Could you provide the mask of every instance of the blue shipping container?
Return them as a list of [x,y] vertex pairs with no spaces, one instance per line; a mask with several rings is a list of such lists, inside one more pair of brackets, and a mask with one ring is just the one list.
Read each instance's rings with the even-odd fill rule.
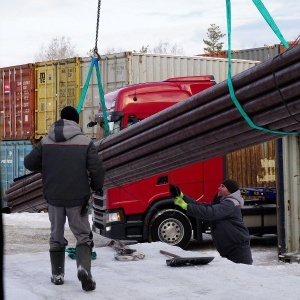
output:
[[12,183],[14,178],[30,173],[30,171],[26,170],[24,166],[24,157],[29,154],[33,147],[30,141],[26,140],[19,140],[17,141],[2,141],[1,144],[1,199],[5,195],[5,191],[9,188],[11,183]]

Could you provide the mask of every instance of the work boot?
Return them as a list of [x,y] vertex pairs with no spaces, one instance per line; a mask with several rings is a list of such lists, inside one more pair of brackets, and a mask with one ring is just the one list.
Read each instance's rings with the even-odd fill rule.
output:
[[77,270],[77,274],[78,278],[81,282],[82,286],[82,289],[86,291],[90,291],[95,290],[96,286],[96,282],[93,279],[91,273],[91,254],[92,252],[90,247],[86,244],[82,245],[80,245],[76,247],[76,254]]
[[56,285],[60,285],[64,284],[64,275],[65,255],[65,249],[58,249],[56,250],[50,250],[50,257],[52,272],[51,282]]

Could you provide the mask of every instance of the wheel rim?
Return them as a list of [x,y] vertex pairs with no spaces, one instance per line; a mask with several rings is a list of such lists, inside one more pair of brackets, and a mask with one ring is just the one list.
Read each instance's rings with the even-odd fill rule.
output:
[[181,241],[184,235],[184,229],[183,225],[179,220],[171,218],[170,218],[163,221],[158,228],[158,234],[159,238],[161,241],[172,245],[177,244]]

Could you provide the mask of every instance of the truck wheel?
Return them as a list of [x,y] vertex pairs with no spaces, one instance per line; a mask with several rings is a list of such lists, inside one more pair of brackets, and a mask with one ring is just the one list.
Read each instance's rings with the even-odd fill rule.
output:
[[160,241],[171,245],[178,246],[184,249],[189,243],[191,238],[192,232],[192,226],[187,216],[183,213],[177,210],[172,209],[163,210],[156,213],[151,221],[150,226],[150,236],[149,238],[150,242]]

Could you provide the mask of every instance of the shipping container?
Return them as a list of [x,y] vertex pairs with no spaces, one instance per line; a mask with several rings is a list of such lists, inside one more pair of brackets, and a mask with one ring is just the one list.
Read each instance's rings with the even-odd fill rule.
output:
[[278,144],[278,152],[277,161],[279,169],[281,169],[277,180],[278,184],[278,199],[277,206],[278,204],[279,221],[280,227],[278,228],[279,234],[278,244],[279,258],[287,262],[299,262],[300,244],[300,176],[299,178],[300,170],[300,155],[299,157],[300,149],[299,136],[289,135],[290,136],[283,137]]
[[[164,80],[170,77],[206,75],[214,75],[217,84],[218,83],[227,79],[228,60],[223,58],[217,58],[197,56],[183,56],[160,54],[155,54],[128,52],[113,54],[101,56],[100,66],[100,70],[102,78],[104,91],[105,93],[127,85]],[[233,76],[260,63],[259,61],[232,60],[232,76]]]
[[35,68],[34,64],[25,64],[16,66],[1,68],[0,71],[0,109],[3,120],[3,125],[1,129],[1,134],[2,140],[21,140],[34,138],[34,120],[35,98],[34,90],[35,88]]
[[35,117],[35,139],[38,140],[46,135],[51,124],[60,118],[60,112],[63,107],[68,105],[77,107],[80,96],[80,58],[75,57],[75,58],[66,59],[43,62],[37,62],[35,65],[35,80],[36,86],[35,109],[36,116]]
[[214,53],[209,53],[199,54],[195,56],[209,57],[222,58],[228,58],[228,51],[220,51],[222,52]]
[[233,50],[232,53],[232,58],[234,59],[253,60],[260,61],[264,61],[274,57],[280,54],[280,47],[279,43],[274,45],[247,49],[237,50]]
[[[80,97],[91,63],[91,58],[82,58],[76,57],[74,58],[41,62],[14,67],[2,68],[1,101],[4,121],[3,132],[3,140],[32,139],[35,144],[47,134],[51,124],[60,118],[60,110],[67,105],[77,107]],[[161,81],[171,77],[201,75],[213,75],[217,83],[227,79],[228,59],[195,56],[191,57],[170,55],[137,53],[131,52],[124,52],[102,56],[99,63],[101,77],[104,93],[124,86],[146,82]],[[96,138],[95,128],[88,128],[87,124],[94,119],[94,115],[98,110],[100,98],[95,69],[92,75],[80,115],[80,124],[85,134],[92,138]],[[232,60],[232,76],[237,74],[258,64],[258,61]]]
[[[283,52],[287,51],[286,50],[285,46],[282,44],[276,44],[272,45],[266,45],[263,47],[254,48],[238,50],[233,50],[232,53],[232,58],[234,59],[253,60],[258,61],[264,61],[272,58]],[[293,47],[295,45],[299,45],[300,41],[294,41],[290,42],[287,42],[289,46],[289,47]]]
[[[150,82],[162,81],[172,77],[188,76],[207,75],[213,75],[217,83],[227,79],[228,65],[228,59],[196,56],[182,56],[159,54],[155,54],[128,52],[103,55],[99,63],[101,77],[104,93],[129,85]],[[89,86],[82,110],[82,124],[84,133],[92,138],[96,138],[96,127],[90,129],[86,126],[90,121],[94,121],[94,113],[98,111],[100,100],[95,69],[93,71]],[[232,60],[232,76],[248,69],[260,63],[259,61],[237,60]],[[81,87],[84,86],[91,63],[91,58],[81,58]]]
[[243,149],[226,154],[226,178],[232,178],[238,181],[241,187],[247,188],[250,187],[276,187],[275,168],[275,151],[276,141],[272,140],[267,142]]
[[[275,44],[270,46],[266,45],[262,47],[252,48],[248,49],[234,50],[231,51],[232,57],[232,59],[253,60],[256,61],[264,61],[268,59],[272,58],[281,53],[286,51],[287,50],[283,44]],[[218,53],[211,53],[199,54],[196,56],[209,57],[228,58],[228,52],[229,51],[225,50]],[[291,42],[287,42],[289,46],[289,47],[293,47],[295,45],[299,45],[300,41],[293,41]]]
[[14,178],[25,175],[30,173],[24,166],[24,158],[32,149],[32,144],[30,140],[3,141],[2,139],[1,146],[1,198],[4,196],[5,192],[10,186]]
[[[300,45],[300,40],[295,40],[297,41],[293,41],[287,42],[290,48],[291,47],[292,47],[296,45]],[[285,51],[287,50],[283,44],[280,44],[280,51],[279,49],[280,53],[286,52]]]

